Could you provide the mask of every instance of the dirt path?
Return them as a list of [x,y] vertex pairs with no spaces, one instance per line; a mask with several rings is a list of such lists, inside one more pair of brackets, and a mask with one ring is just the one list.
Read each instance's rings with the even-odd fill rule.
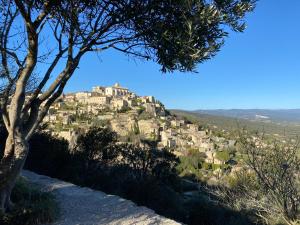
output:
[[34,183],[38,184],[46,191],[52,192],[55,196],[60,205],[62,215],[59,220],[52,225],[102,225],[106,224],[113,225],[134,225],[132,224],[145,225],[151,224],[175,225],[180,224],[176,222],[158,215],[148,208],[136,206],[133,202],[121,198],[117,196],[109,195],[102,192],[93,190],[88,188],[83,188],[63,181],[40,175],[27,171],[23,171],[22,175]]

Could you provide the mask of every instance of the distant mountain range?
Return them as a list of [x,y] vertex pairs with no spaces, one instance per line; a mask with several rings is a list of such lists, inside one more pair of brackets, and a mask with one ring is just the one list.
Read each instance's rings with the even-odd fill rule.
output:
[[233,109],[231,110],[198,110],[194,111],[176,110],[168,110],[173,114],[180,117],[183,117],[194,123],[198,122],[203,125],[215,126],[219,129],[231,130],[235,130],[244,127],[250,130],[257,131],[262,131],[269,134],[274,134],[282,136],[296,137],[300,137],[300,109],[282,110],[248,109],[250,110],[238,109]]
[[215,110],[196,110],[191,112],[195,113],[204,114],[218,116],[222,116],[240,119],[244,119],[254,121],[276,122],[277,123],[283,122],[294,123],[300,123],[300,109],[280,109],[276,110],[270,109],[231,109],[227,110],[223,109],[219,109]]

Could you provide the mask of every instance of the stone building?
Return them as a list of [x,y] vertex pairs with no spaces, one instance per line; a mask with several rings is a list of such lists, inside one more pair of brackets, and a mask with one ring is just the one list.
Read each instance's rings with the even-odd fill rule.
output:
[[128,102],[126,100],[122,99],[113,98],[111,102],[112,109],[113,108],[119,110],[123,108],[123,107],[127,107],[128,106]]
[[176,127],[180,127],[184,125],[185,123],[185,121],[183,120],[178,120],[176,119],[171,121],[171,126]]
[[110,104],[110,98],[106,96],[94,96],[87,98],[85,101],[85,103],[90,104],[102,105],[106,105]]
[[105,95],[110,96],[124,96],[128,94],[129,94],[129,90],[127,88],[121,87],[119,83],[115,83],[117,84],[113,84],[115,85],[111,87],[106,87],[105,90]]
[[44,117],[43,121],[46,122],[55,122],[57,119],[57,115],[48,114]]
[[177,147],[176,146],[176,140],[175,140],[171,138],[168,139],[162,142],[164,147],[173,148]]
[[138,121],[138,125],[140,132],[150,138],[158,137],[159,135],[159,131],[160,125],[153,119],[149,119],[151,120],[140,120]]
[[92,92],[97,93],[101,95],[105,95],[105,89],[107,88],[100,86],[96,86],[92,88]]
[[76,100],[82,103],[84,103],[87,98],[91,97],[91,93],[89,92],[78,92],[76,93],[75,94]]
[[216,158],[216,152],[212,151],[207,151],[206,154],[205,162],[215,164],[221,165],[225,163],[223,161]]
[[[195,124],[187,124],[187,128],[192,132],[198,132],[199,130],[199,125]],[[203,134],[206,135],[206,134],[207,133]]]
[[63,100],[67,102],[75,102],[75,94],[65,94],[67,95],[63,95]]
[[125,136],[131,131],[134,126],[136,122],[135,122],[134,118],[131,117],[126,114],[122,115],[119,114],[117,117],[115,117],[111,120],[110,121],[111,128],[121,136]]
[[140,98],[143,103],[155,103],[156,102],[154,96],[144,96]]

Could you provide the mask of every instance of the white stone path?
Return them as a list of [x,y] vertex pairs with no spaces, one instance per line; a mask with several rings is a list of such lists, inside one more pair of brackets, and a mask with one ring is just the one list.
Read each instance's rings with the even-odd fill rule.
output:
[[155,212],[145,207],[139,207],[132,202],[113,195],[109,195],[102,192],[93,190],[88,188],[83,188],[70,183],[44,176],[28,171],[23,171],[22,175],[27,178],[31,182],[40,185],[44,191],[47,191],[53,193],[59,203],[61,212],[61,217],[52,225],[122,225],[154,225],[158,224],[167,225],[178,225],[179,223],[156,214]]

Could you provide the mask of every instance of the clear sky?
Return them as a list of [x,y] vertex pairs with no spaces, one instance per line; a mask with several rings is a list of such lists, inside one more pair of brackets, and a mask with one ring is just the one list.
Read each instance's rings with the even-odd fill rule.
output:
[[83,59],[78,70],[70,81],[66,88],[65,92],[70,92],[82,90],[90,90],[92,86],[101,85],[109,86],[117,82],[140,95],[152,95],[163,102],[167,108],[173,108],[193,110],[193,109],[246,108],[300,108],[300,0],[259,0],[255,12],[248,15],[247,22],[248,26],[245,32],[240,34],[232,33],[226,41],[225,45],[215,58],[203,64],[199,65],[197,74],[176,72],[171,74],[162,74],[159,70],[159,66],[154,63],[130,59],[126,56],[112,51],[108,51],[100,55],[90,54]]

